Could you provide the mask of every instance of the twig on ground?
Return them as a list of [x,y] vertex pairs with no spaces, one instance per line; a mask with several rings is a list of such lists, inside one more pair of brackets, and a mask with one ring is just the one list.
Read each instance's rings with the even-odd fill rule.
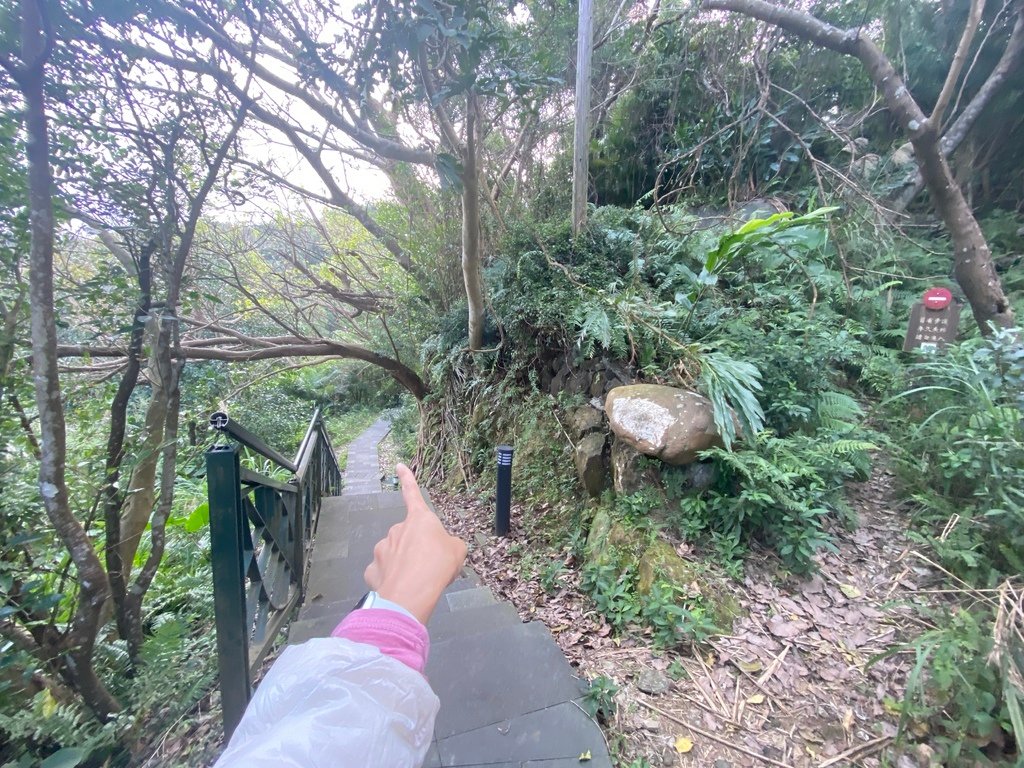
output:
[[685,694],[679,694],[680,698],[714,716],[721,718],[728,725],[734,728],[751,730],[749,727],[737,721],[725,717],[713,708],[701,702],[696,699]]
[[764,672],[757,680],[757,686],[762,688],[778,670],[793,646],[791,644],[787,644],[778,656],[772,662]]
[[883,736],[857,745],[821,763],[818,768],[825,768],[842,763],[855,758],[861,759],[882,749],[890,743],[894,738],[890,736]]
[[720,691],[717,683],[713,677],[709,666],[704,660],[699,652],[695,655],[700,662],[704,672],[705,676],[709,683],[712,691],[721,707],[721,712],[727,717],[730,710],[725,701]]
[[733,743],[727,739],[698,727],[673,714],[669,713],[642,699],[638,699],[639,703],[645,707],[697,734],[730,749],[734,750],[743,754],[779,768],[794,768],[791,764],[778,761],[737,744]]

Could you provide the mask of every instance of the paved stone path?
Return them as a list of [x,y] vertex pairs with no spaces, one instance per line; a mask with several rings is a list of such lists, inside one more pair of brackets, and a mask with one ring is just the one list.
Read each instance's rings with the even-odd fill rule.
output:
[[[577,677],[543,623],[523,623],[510,603],[499,601],[471,570],[466,568],[441,599],[428,626],[432,646],[426,674],[442,704],[435,724],[435,737],[424,768],[610,768],[611,764],[600,729],[577,704],[587,685]],[[328,635],[366,590],[361,574],[372,557],[373,546],[405,513],[399,492],[381,492],[376,446],[388,431],[388,423],[381,419],[350,445],[343,494],[324,500],[317,531],[305,604],[289,629],[290,644]],[[578,757],[589,751],[592,760],[581,763]]]
[[390,419],[380,418],[349,445],[343,481],[344,493],[349,495],[358,494],[375,493],[381,490],[379,461],[377,447],[390,430]]

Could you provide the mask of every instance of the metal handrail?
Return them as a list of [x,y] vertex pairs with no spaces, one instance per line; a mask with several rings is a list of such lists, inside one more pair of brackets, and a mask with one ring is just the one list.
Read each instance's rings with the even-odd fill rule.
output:
[[[224,727],[227,737],[233,732],[251,696],[252,677],[304,596],[308,556],[318,521],[322,497],[340,493],[341,472],[319,409],[313,417],[293,463],[222,412],[211,415],[211,426],[237,443],[214,446],[206,453],[217,642]],[[286,483],[240,466],[239,443],[294,473]]]
[[[297,467],[295,462],[290,461],[251,432],[229,417],[227,413],[219,411],[211,414],[209,421],[211,428],[228,435],[237,441],[292,472],[296,472]],[[316,413],[315,420],[319,414],[319,408]]]

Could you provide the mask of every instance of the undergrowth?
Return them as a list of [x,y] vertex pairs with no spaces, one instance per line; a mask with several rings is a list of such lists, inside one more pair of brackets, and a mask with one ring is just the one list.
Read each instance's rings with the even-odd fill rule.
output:
[[1019,678],[1024,659],[1020,621],[999,625],[1008,618],[999,598],[1019,594],[1024,564],[1024,351],[1017,331],[1001,331],[988,339],[974,339],[950,348],[944,356],[924,358],[907,367],[907,388],[885,404],[898,450],[900,481],[911,504],[915,527],[910,536],[948,574],[959,605],[929,617],[935,626],[906,646],[916,659],[904,701],[892,703],[900,711],[905,733],[938,745],[951,765],[972,759],[1012,764],[1024,739],[1024,725],[1020,713],[1024,700]]
[[[474,357],[465,353],[464,330],[454,323],[424,347],[430,379],[446,387],[434,400],[435,450],[447,457],[447,478],[468,486],[492,488],[493,447],[501,441],[516,445],[515,477],[524,497],[559,508],[541,527],[582,553],[589,514],[566,500],[579,493],[562,416],[585,399],[553,399],[542,390],[542,371],[557,355],[571,366],[595,359],[613,360],[635,380],[694,389],[710,398],[724,446],[704,452],[697,471],[659,468],[661,487],[631,514],[628,496],[614,501],[621,519],[650,534],[644,515],[657,509],[662,526],[739,579],[745,556],[753,549],[775,553],[784,571],[801,574],[814,570],[816,553],[830,546],[834,522],[853,528],[858,521],[844,501],[846,481],[867,479],[879,448],[897,457],[906,494],[914,503],[913,540],[948,571],[956,589],[994,588],[1024,573],[1024,453],[1022,349],[1009,334],[982,341],[967,319],[961,333],[967,341],[938,357],[912,359],[900,350],[909,310],[926,282],[951,286],[943,235],[915,241],[845,214],[828,222],[830,210],[769,216],[727,232],[697,226],[682,206],[657,210],[598,208],[585,231],[574,238],[565,223],[513,226],[490,270],[493,346]],[[918,658],[905,701],[890,703],[904,715],[902,737],[936,739],[953,761],[993,754],[998,742],[1012,755],[1023,735],[1015,717],[1018,689],[979,650],[991,649],[995,611],[967,596],[965,610],[933,618],[935,628],[906,648]],[[584,568],[582,584],[607,622],[619,631],[638,626],[666,646],[713,631],[697,603],[665,583],[640,596],[635,568],[593,562]]]

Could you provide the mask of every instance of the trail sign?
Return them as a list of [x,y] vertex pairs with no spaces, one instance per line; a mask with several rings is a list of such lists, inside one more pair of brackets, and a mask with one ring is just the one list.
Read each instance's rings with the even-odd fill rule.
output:
[[924,293],[923,300],[926,309],[935,311],[945,309],[952,301],[952,294],[947,288],[931,288]]
[[959,305],[952,301],[952,293],[946,288],[931,288],[924,293],[922,301],[913,305],[903,349],[907,352],[918,348],[923,352],[936,353],[956,338],[960,309]]

